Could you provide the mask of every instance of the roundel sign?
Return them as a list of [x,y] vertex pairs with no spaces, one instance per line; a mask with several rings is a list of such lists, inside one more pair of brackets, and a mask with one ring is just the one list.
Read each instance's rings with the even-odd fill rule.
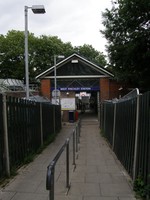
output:
[[56,89],[57,90],[53,90],[52,93],[52,97],[56,97],[54,96],[59,97],[60,97],[60,90]]

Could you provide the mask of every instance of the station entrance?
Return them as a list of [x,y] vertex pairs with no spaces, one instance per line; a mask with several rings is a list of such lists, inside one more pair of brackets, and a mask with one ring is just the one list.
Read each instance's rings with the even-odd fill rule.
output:
[[[99,110],[98,109],[99,96],[99,91],[85,91],[81,90],[83,91],[73,91],[61,92],[60,105],[61,103],[62,111],[62,116],[63,121],[68,121],[72,122],[76,121],[79,117],[84,116],[84,114],[93,114],[98,117]],[[73,106],[74,105],[76,106]]]
[[[69,79],[65,78],[67,79],[58,79],[57,82],[57,87],[60,92],[61,93],[60,98],[73,98],[75,99],[75,109],[78,110],[79,113],[83,113],[87,111],[91,111],[97,113],[97,106],[99,99],[100,95],[99,94],[100,87],[99,86],[99,80],[98,78],[92,79],[94,78],[82,78],[75,79],[75,80],[71,78]],[[52,79],[51,84],[51,85],[52,90],[54,86],[54,82]],[[61,103],[61,99],[60,100]]]
[[[101,90],[104,94],[108,94],[108,87],[109,78],[114,76],[104,68],[95,64],[75,53],[67,58],[59,62],[54,66],[50,68],[36,77],[37,79],[41,78],[41,86],[42,94],[50,98],[51,102],[56,104],[60,104],[63,114],[64,115],[68,116],[68,112],[74,112],[79,111],[77,112],[83,113],[87,111],[91,111],[97,113],[98,113],[98,105],[102,96]],[[101,79],[103,79],[106,87],[102,87],[107,90],[105,91],[100,89],[102,88]],[[56,93],[57,89],[59,96],[56,102],[56,95],[54,100],[54,94],[52,93]],[[66,116],[65,118],[66,122],[68,120]]]
[[75,98],[76,106],[77,110],[81,113],[84,113],[88,111],[88,112],[92,112],[96,113],[98,112],[98,108],[97,108],[99,92],[94,91],[96,92],[84,91],[85,92],[81,91],[83,92],[78,92],[75,94]]

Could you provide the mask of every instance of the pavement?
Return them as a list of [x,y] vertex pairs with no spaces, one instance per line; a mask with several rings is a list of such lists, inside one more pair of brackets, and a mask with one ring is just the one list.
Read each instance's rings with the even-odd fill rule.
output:
[[[104,138],[100,134],[99,124],[97,118],[93,115],[87,115],[87,116],[83,114],[81,121],[81,135],[80,139],[79,150],[76,154],[76,169],[71,163],[70,168],[70,184],[71,186],[69,190],[67,190],[66,185],[66,160],[65,156],[66,156],[65,150],[62,154],[56,165],[55,172],[55,200],[135,200],[134,193],[132,189],[130,177],[127,174],[125,170],[116,157],[109,146]],[[49,200],[49,191],[46,190],[46,179],[47,167],[51,161],[55,156],[63,144],[67,137],[69,137],[75,127],[75,123],[63,124],[62,130],[58,135],[55,141],[48,146],[42,153],[35,158],[33,162],[19,169],[18,174],[13,178],[2,188],[0,188],[0,200]],[[70,141],[70,154],[69,158],[72,159],[72,146]]]

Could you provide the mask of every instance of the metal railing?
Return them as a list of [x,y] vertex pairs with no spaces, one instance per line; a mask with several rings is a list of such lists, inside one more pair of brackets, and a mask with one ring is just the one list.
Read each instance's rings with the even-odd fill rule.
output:
[[54,158],[50,163],[47,168],[46,185],[46,189],[49,190],[49,200],[54,200],[55,194],[54,196],[55,192],[54,186],[55,184],[55,167],[57,162],[61,156],[64,151],[66,150],[66,170],[65,168],[66,174],[66,187],[69,191],[70,187],[70,172],[69,170],[70,166],[70,162],[69,158],[70,156],[69,145],[71,142],[71,138],[72,140],[72,166],[73,164],[75,170],[76,166],[76,154],[77,154],[79,150],[80,136],[80,120],[79,120],[76,125],[75,127],[68,138],[67,137],[64,143]]

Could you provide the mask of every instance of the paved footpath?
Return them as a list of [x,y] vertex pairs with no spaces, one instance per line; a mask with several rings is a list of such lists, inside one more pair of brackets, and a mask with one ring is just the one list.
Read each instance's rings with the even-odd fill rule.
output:
[[[135,200],[129,178],[121,165],[111,150],[104,138],[101,137],[97,119],[95,118],[83,118],[81,124],[81,129],[80,148],[76,162],[76,166],[75,171],[71,170],[71,186],[68,193],[65,187],[65,151],[62,155],[59,161],[56,166],[55,175],[55,200]],[[46,175],[47,167],[50,162],[54,157],[68,136],[72,131],[74,127],[73,123],[72,125],[64,125],[61,131],[58,135],[56,140],[51,144],[39,155],[36,158],[33,162],[26,166],[20,169],[17,176],[10,181],[4,188],[0,188],[0,200],[49,200],[49,193],[46,189]]]

